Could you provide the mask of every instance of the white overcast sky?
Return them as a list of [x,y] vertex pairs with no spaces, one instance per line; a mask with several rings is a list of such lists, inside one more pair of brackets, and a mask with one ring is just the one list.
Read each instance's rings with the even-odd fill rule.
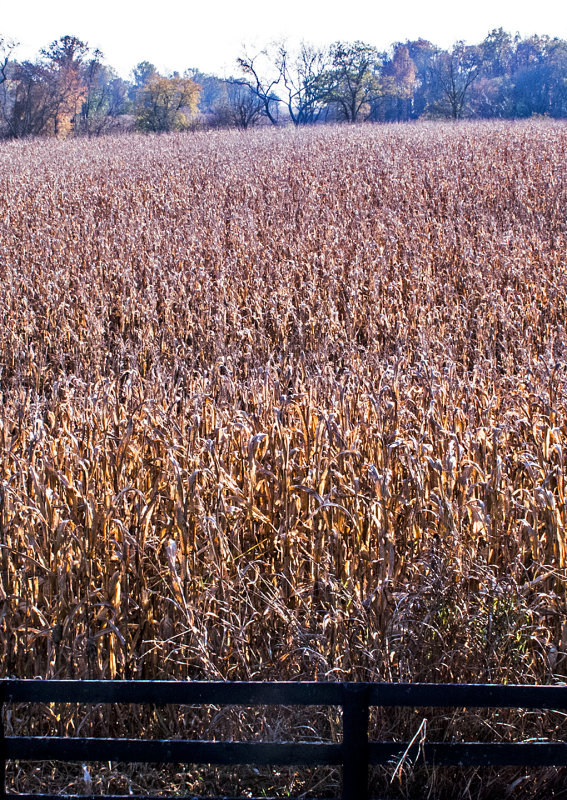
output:
[[287,0],[273,3],[268,0],[117,0],[9,0],[0,0],[0,33],[21,42],[15,56],[21,59],[34,57],[41,47],[66,34],[74,35],[103,51],[106,61],[126,78],[138,61],[149,60],[162,72],[195,68],[221,75],[234,72],[234,62],[245,44],[262,46],[270,41],[286,37],[291,44],[302,39],[319,44],[327,44],[339,39],[349,41],[360,39],[385,50],[392,42],[423,37],[445,48],[458,39],[477,44],[493,28],[501,27],[510,32],[546,34],[567,39],[567,3],[563,0],[477,0],[461,3],[452,0],[341,0]]

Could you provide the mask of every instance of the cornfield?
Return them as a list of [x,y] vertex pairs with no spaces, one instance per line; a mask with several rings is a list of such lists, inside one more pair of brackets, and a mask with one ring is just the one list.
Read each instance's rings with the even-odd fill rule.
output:
[[[559,122],[525,122],[222,132],[3,144],[0,150],[0,392],[0,660],[2,675],[81,678],[352,680],[556,683],[567,676],[566,508],[567,406],[567,127]],[[375,773],[376,789],[403,798],[427,784],[430,797],[450,797],[458,780],[464,797],[488,797],[513,787],[514,797],[533,797],[565,785],[562,770],[433,772],[404,767]],[[296,715],[212,710],[206,716],[153,711],[143,730],[169,736],[219,730],[236,738],[263,736],[311,738],[335,736],[333,715]],[[482,716],[471,713],[429,719],[430,736],[500,740],[567,736],[564,715],[502,712]],[[19,709],[8,720],[7,730],[45,730],[49,720],[70,736],[80,727],[70,709]],[[405,711],[375,714],[372,738],[414,736],[424,714]],[[279,772],[290,791],[336,792],[335,772]],[[97,731],[128,725],[126,712],[94,709],[80,723]],[[10,774],[16,790],[48,773],[16,765]],[[242,778],[214,777],[231,794]],[[269,790],[275,774],[253,779]],[[143,786],[160,791],[154,771]],[[102,766],[94,790],[107,779]]]

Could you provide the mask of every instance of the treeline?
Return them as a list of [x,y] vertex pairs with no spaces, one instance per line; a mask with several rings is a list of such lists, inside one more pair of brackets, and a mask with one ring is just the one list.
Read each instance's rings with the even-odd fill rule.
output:
[[274,44],[255,54],[244,53],[237,61],[235,75],[227,80],[190,69],[183,74],[161,75],[149,61],[135,66],[130,81],[122,78],[104,62],[102,53],[73,36],[65,36],[43,49],[35,61],[18,61],[16,44],[0,37],[0,136],[12,138],[47,135],[92,135],[132,129],[160,132],[203,126],[247,128],[259,124],[309,124],[345,121],[401,122],[423,118],[517,118],[542,115],[558,118],[567,117],[567,41],[546,36],[516,37],[501,29],[492,30],[478,46],[458,42],[446,51],[423,39],[394,44],[387,53],[363,42],[337,42],[324,49],[304,43],[292,51],[285,43]]
[[161,76],[150,63],[139,64],[133,71],[131,81],[121,79],[113,68],[104,63],[102,53],[73,36],[64,36],[41,51],[36,61],[18,61],[12,58],[15,48],[14,44],[0,38],[0,135],[11,138],[21,138],[31,136],[99,135],[114,130],[127,130],[137,126],[140,130],[163,131],[186,127],[198,113],[199,86],[189,76]]

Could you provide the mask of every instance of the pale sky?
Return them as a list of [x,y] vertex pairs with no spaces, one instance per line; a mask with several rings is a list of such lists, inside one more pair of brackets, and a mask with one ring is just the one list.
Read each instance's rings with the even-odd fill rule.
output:
[[393,42],[422,37],[446,48],[459,38],[471,44],[480,42],[491,29],[501,27],[510,32],[524,35],[547,34],[567,39],[567,3],[563,0],[476,0],[458,5],[454,0],[405,0],[381,2],[377,0],[288,0],[273,4],[266,0],[150,0],[96,0],[86,3],[79,0],[0,0],[0,33],[21,43],[14,57],[21,59],[35,57],[40,49],[63,35],[74,35],[103,51],[106,62],[127,78],[133,67],[142,60],[151,61],[163,74],[193,68],[223,76],[235,71],[234,61],[247,43],[251,52],[272,41],[286,37],[291,44],[304,40],[319,44],[359,39],[386,50]]

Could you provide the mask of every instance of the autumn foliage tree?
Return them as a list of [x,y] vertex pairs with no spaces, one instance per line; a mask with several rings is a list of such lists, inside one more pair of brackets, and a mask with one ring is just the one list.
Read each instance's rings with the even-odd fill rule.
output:
[[73,36],[63,36],[41,51],[42,58],[36,62],[26,61],[15,65],[10,82],[10,102],[4,110],[9,134],[15,137],[23,137],[33,135],[47,135],[64,136],[69,134],[73,129],[75,118],[87,93],[85,70],[85,58],[90,52],[87,44]]
[[408,46],[399,44],[395,49],[391,64],[390,73],[393,83],[393,94],[397,101],[398,109],[398,118],[403,119],[409,118],[409,107],[418,83],[417,70],[416,66],[409,53]]
[[89,52],[88,44],[73,36],[63,36],[41,52],[47,60],[46,68],[49,74],[49,83],[51,87],[53,132],[56,136],[61,135],[66,135],[71,131],[75,118],[87,93],[84,68],[84,61]]
[[138,91],[136,95],[136,111],[137,125],[140,130],[148,132],[166,132],[186,129],[192,116],[196,113],[200,94],[200,88],[191,78],[175,75],[167,77],[154,73]]

